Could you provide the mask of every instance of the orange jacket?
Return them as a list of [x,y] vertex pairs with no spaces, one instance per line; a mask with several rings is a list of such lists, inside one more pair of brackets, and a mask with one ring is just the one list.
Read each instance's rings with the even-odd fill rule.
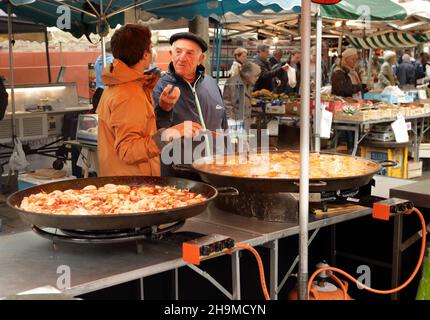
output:
[[155,115],[153,109],[152,91],[158,79],[152,75],[146,75],[130,68],[120,60],[115,59],[113,63],[107,66],[102,73],[102,79],[106,86],[98,106],[97,111],[99,121],[98,128],[98,148],[99,176],[132,176],[136,175],[155,176],[160,176],[160,166],[159,155],[160,151],[159,142],[161,133],[157,132]]

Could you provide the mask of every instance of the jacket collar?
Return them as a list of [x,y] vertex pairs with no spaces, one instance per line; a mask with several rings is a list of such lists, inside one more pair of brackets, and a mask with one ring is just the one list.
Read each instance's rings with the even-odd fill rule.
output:
[[[170,62],[169,65],[168,70],[169,72],[176,80],[186,82],[182,77],[177,74],[175,70],[172,62]],[[205,69],[202,65],[200,65],[197,67],[196,74],[196,80],[200,79],[199,78],[199,77],[202,78],[204,77]]]

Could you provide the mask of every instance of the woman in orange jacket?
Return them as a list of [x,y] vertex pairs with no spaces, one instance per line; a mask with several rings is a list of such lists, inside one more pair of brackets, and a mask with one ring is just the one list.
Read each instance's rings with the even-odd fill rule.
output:
[[151,41],[151,34],[150,29],[142,25],[127,24],[116,31],[111,40],[111,45],[114,61],[103,70],[102,75],[103,82],[107,86],[102,95],[97,112],[99,117],[98,142],[99,176],[128,176],[135,175],[160,176],[160,165],[159,154],[164,145],[173,139],[185,136],[190,137],[196,135],[201,127],[195,123],[187,124],[183,123],[171,128],[157,130],[153,106],[152,91],[158,79],[156,75],[143,73],[149,66],[152,60]]

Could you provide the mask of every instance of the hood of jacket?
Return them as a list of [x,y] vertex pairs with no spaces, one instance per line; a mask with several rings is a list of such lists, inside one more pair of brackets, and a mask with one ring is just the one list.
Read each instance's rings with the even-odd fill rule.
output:
[[145,74],[129,67],[125,63],[118,59],[115,59],[112,63],[107,66],[102,72],[102,77],[104,85],[111,86],[118,85],[136,81],[140,81],[144,86],[148,86],[152,89],[155,85],[159,77],[153,74]]

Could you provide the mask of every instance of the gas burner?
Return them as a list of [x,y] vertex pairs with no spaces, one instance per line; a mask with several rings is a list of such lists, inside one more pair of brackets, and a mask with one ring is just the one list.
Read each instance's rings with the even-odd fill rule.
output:
[[116,230],[94,230],[90,231],[86,230],[69,230],[53,229],[55,232],[48,231],[37,226],[33,225],[32,230],[37,234],[52,241],[54,245],[59,242],[86,244],[110,244],[128,242],[134,241],[138,242],[142,240],[159,240],[163,238],[168,234],[174,232],[184,225],[185,221],[181,220],[162,228],[159,226],[155,226],[143,228]]

